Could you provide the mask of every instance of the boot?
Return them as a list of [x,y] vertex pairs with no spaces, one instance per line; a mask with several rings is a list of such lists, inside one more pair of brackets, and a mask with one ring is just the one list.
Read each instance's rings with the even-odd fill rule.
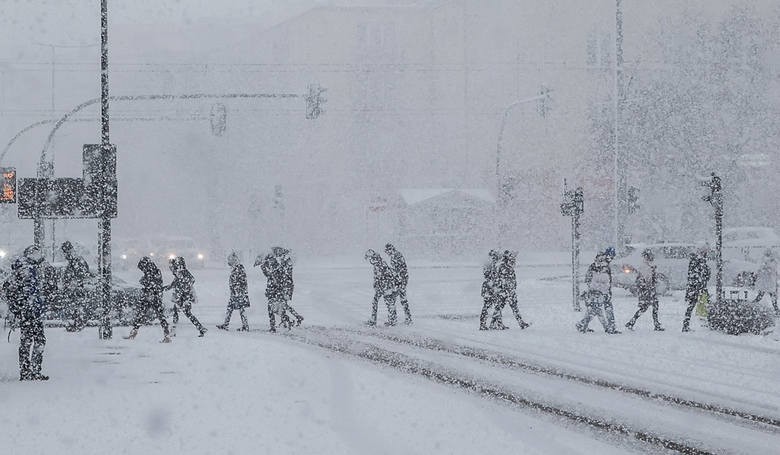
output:
[[624,325],[629,330],[633,331],[634,329],[634,323],[631,321],[630,321]]
[[247,326],[242,326],[241,328],[237,329],[237,331],[241,331],[245,332],[249,331],[249,327]]
[[301,325],[304,320],[303,316],[298,315],[296,318],[296,321],[294,325],[297,327]]
[[488,328],[485,323],[481,323],[479,327],[479,330],[483,331],[487,331],[488,329]]
[[665,331],[665,329],[660,325],[656,325],[654,328],[655,331]]
[[137,329],[132,329],[130,333],[126,336],[122,338],[132,340],[137,336],[138,331]]
[[163,340],[162,338],[161,343],[170,343],[171,341],[171,339],[169,335],[164,335]]
[[204,336],[207,331],[207,329],[205,328],[201,328],[199,331],[199,337],[204,337]]
[[218,324],[216,327],[221,330],[228,330],[228,323],[224,323],[222,324]]
[[412,318],[410,317],[406,317],[404,321],[404,324],[407,325],[412,325]]
[[34,380],[47,381],[49,380],[49,376],[44,375],[40,373],[36,373],[38,374],[33,375],[30,379]]

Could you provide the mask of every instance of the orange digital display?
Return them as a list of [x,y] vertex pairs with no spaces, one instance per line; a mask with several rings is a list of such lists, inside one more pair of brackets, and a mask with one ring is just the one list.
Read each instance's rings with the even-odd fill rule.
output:
[[0,203],[16,203],[16,168],[0,168]]

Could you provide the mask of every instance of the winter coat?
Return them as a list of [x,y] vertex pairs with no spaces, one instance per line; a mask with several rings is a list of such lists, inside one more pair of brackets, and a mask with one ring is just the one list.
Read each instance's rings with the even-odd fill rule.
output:
[[373,267],[374,278],[373,285],[376,293],[386,296],[392,296],[396,291],[396,277],[394,272],[382,258],[378,255],[377,255],[369,259]]
[[696,298],[702,290],[706,289],[710,276],[710,269],[704,257],[700,254],[692,254],[689,263],[687,281],[686,297]]
[[281,267],[282,271],[282,284],[285,300],[289,301],[292,299],[294,287],[293,276],[293,264],[292,260],[289,256],[285,255],[280,260]]
[[498,297],[503,299],[516,297],[517,280],[513,262],[502,261],[498,267],[497,273],[498,283],[498,287],[497,291]]
[[650,265],[644,264],[637,268],[637,275],[636,282],[637,294],[640,302],[644,302],[651,303],[657,301],[657,270],[654,264]]
[[611,270],[607,262],[597,260],[590,265],[585,277],[585,282],[588,286],[589,292],[597,292],[607,296],[611,296],[611,291],[612,279]]
[[757,273],[755,285],[756,290],[765,292],[766,293],[775,293],[777,290],[777,281],[778,277],[777,266],[777,261],[773,258],[768,258],[763,264]]
[[182,268],[175,273],[173,281],[169,287],[173,289],[174,293],[174,302],[184,305],[194,303],[195,299],[194,287],[195,279],[189,270]]
[[41,319],[48,306],[48,297],[54,293],[54,288],[52,290],[53,270],[46,262],[34,263],[27,261],[23,261],[21,267],[16,271],[15,282],[17,297],[17,314],[23,319]]
[[63,272],[62,280],[64,291],[69,294],[75,293],[84,294],[85,292],[85,280],[90,276],[88,263],[82,257],[74,255],[68,259],[68,263]]
[[498,283],[498,260],[493,258],[483,266],[483,276],[484,278],[482,286],[481,296],[486,299],[490,299],[494,298],[497,291]]
[[409,277],[407,264],[402,254],[397,249],[392,249],[389,254],[390,258],[390,265],[395,275],[396,283],[400,287],[406,287],[408,284]]
[[251,306],[250,305],[246,272],[242,264],[236,264],[231,270],[229,281],[230,295],[229,306],[235,309],[239,309]]
[[9,310],[15,317],[20,318],[24,302],[22,290],[22,274],[20,270],[23,265],[22,261],[18,259],[12,262],[11,271],[2,286],[3,294],[7,302]]
[[139,269],[140,268],[143,274],[139,281],[142,287],[141,294],[141,304],[145,306],[163,306],[162,300],[163,290],[163,283],[161,271],[154,262],[147,258],[142,258]]
[[[269,253],[263,260],[260,266],[262,272],[267,279],[265,295],[269,300],[286,300],[287,293],[286,278],[287,276],[285,266],[280,262],[280,258]],[[291,274],[291,266],[290,271]]]

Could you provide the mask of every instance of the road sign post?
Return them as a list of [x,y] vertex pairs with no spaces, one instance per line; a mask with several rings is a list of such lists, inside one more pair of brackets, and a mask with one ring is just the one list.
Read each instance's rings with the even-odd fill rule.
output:
[[582,187],[578,187],[574,190],[567,190],[566,183],[564,179],[564,188],[563,201],[561,205],[561,213],[565,216],[571,216],[572,222],[572,243],[571,252],[572,256],[571,260],[572,268],[572,303],[574,311],[581,311],[579,300],[579,277],[580,255],[580,217],[584,211],[584,199]]

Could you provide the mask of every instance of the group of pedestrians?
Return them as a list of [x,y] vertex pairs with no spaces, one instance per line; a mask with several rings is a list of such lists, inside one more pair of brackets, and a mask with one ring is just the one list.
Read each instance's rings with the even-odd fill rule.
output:
[[[502,253],[492,249],[489,253],[489,262],[484,265],[483,270],[484,277],[481,294],[483,298],[483,306],[480,315],[480,330],[496,329],[503,330],[509,328],[503,324],[502,315],[503,308],[508,304],[513,312],[518,324],[521,329],[527,328],[529,324],[525,322],[519,312],[517,294],[517,280],[515,270],[517,252],[507,250]],[[487,317],[492,307],[492,315],[490,325],[487,325]]]
[[372,249],[367,250],[363,257],[372,265],[374,277],[373,281],[374,293],[371,310],[371,315],[367,324],[374,327],[377,322],[378,303],[380,298],[384,299],[388,312],[388,319],[385,325],[394,326],[397,322],[397,315],[395,301],[399,299],[405,314],[405,324],[412,324],[412,316],[410,311],[406,292],[409,279],[408,268],[404,257],[393,244],[387,243],[385,247],[385,252],[391,261],[389,265],[379,253]]
[[[293,260],[291,250],[281,247],[273,247],[270,253],[257,256],[254,263],[255,267],[259,266],[267,281],[265,293],[269,320],[270,332],[276,332],[278,316],[279,320],[278,325],[288,329],[294,326],[299,326],[305,319],[290,305],[293,295],[294,286],[293,275]],[[216,326],[223,330],[228,330],[231,317],[234,310],[239,311],[242,324],[238,331],[249,331],[249,325],[246,310],[250,305],[247,275],[244,267],[237,252],[232,252],[228,255],[227,263],[231,270],[229,281],[230,294],[224,322]]]

